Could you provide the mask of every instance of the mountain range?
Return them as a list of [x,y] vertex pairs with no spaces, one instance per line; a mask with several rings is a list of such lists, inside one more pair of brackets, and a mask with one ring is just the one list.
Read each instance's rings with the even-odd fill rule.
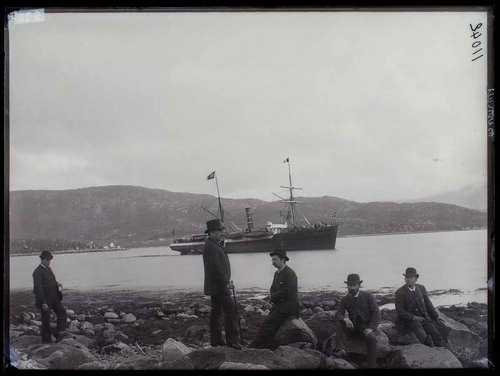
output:
[[486,183],[475,186],[466,186],[459,189],[442,194],[435,195],[413,200],[408,200],[405,202],[435,202],[451,204],[486,212],[487,210],[487,188]]
[[[204,233],[206,221],[215,218],[208,212],[217,213],[217,198],[211,195],[183,193],[133,186],[102,186],[58,191],[38,190],[10,191],[10,241],[42,239],[68,240],[82,242],[114,243],[123,246],[135,246],[157,244],[169,244],[173,238],[195,233]],[[409,203],[379,202],[360,203],[335,197],[326,196],[322,197],[300,197],[296,199],[307,203],[298,207],[298,218],[301,224],[338,221],[339,225],[339,236],[354,235],[435,231],[447,231],[486,228],[487,216],[484,212],[455,205],[432,202]],[[286,208],[281,201],[268,202],[256,199],[221,199],[228,229],[246,228],[245,208],[251,208],[255,228],[264,226],[267,222],[282,223]]]

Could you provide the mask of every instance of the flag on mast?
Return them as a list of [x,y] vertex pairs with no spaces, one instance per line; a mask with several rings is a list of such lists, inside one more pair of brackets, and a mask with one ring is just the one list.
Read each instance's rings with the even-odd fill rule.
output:
[[215,171],[214,171],[207,176],[207,180],[213,179],[215,176]]
[[289,157],[287,157],[284,161],[283,163],[289,162]]

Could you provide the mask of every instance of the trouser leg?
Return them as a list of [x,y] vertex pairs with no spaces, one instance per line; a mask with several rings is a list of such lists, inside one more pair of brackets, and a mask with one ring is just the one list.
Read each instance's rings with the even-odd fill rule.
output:
[[211,302],[210,325],[210,334],[211,346],[215,347],[224,344],[222,337],[222,326],[221,322],[222,316],[222,294],[211,295]]
[[222,298],[222,305],[224,313],[224,317],[225,329],[226,340],[228,344],[233,344],[238,343],[238,328],[235,305],[233,299],[229,293],[225,293]]
[[262,325],[254,340],[249,344],[249,347],[256,348],[266,348],[273,349],[277,347],[276,341],[274,337],[281,325],[285,322],[288,317],[286,315],[282,314],[276,310],[272,310]]
[[51,340],[50,325],[50,309],[46,311],[42,310],[41,311],[41,323],[42,321],[41,331],[42,343],[47,343],[53,341]]
[[58,302],[53,303],[51,307],[52,309],[55,313],[57,317],[57,327],[55,333],[56,338],[57,336],[60,332],[66,331],[65,330],[67,326],[67,313],[65,308],[60,301],[56,301]]
[[345,346],[347,339],[347,330],[348,330],[343,322],[337,321],[334,326],[336,335],[335,338],[335,350],[344,350],[345,352],[346,346]]
[[405,326],[415,334],[420,342],[424,344],[428,345],[428,343],[427,334],[422,325],[422,324],[416,321],[410,321],[412,322],[407,322],[406,321]]
[[446,344],[441,334],[437,329],[434,324],[430,319],[427,319],[423,324],[423,328],[427,334],[431,336],[433,341],[436,346],[444,347]]
[[367,347],[367,354],[368,366],[370,367],[374,367],[376,366],[376,362],[377,340],[374,331],[367,336],[364,336],[367,343],[366,345]]

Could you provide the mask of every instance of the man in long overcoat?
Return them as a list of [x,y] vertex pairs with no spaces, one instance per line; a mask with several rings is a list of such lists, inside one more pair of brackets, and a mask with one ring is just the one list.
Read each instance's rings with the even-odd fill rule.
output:
[[275,335],[282,324],[288,319],[294,319],[299,317],[298,282],[296,274],[290,267],[286,265],[286,261],[289,261],[285,250],[278,249],[270,253],[272,260],[273,266],[277,268],[270,291],[270,299],[273,304],[269,316],[267,317],[255,338],[248,346],[254,348],[267,348],[273,350],[278,346],[275,339]]
[[[203,255],[204,268],[205,272],[204,287],[204,295],[211,295],[210,334],[211,346],[222,346],[226,345],[234,348],[241,349],[241,345],[238,342],[238,332],[235,306],[230,291],[234,286],[231,280],[231,268],[228,256],[221,244],[222,236],[222,224],[220,220],[215,219],[207,222],[207,229],[208,237],[204,244]],[[226,343],[222,337],[222,316],[224,316]]]
[[434,345],[442,347],[446,347],[446,342],[434,324],[443,322],[429,298],[426,288],[422,285],[416,283],[419,275],[414,267],[408,267],[403,275],[405,276],[405,285],[398,289],[395,294],[395,305],[397,314],[396,325],[401,332],[406,328],[415,333],[420,342],[428,346],[433,347]]
[[50,313],[52,309],[57,317],[57,327],[54,335],[58,341],[62,332],[66,329],[67,323],[67,315],[65,307],[61,304],[62,296],[61,290],[63,286],[58,282],[50,266],[51,261],[53,257],[52,253],[48,251],[42,251],[40,255],[41,263],[33,272],[34,291],[35,297],[35,306],[41,310],[41,318],[42,324],[41,331],[42,343],[52,343],[50,331]]
[[348,292],[346,296],[342,298],[340,302],[334,318],[336,321],[335,327],[336,337],[336,347],[335,356],[342,357],[346,355],[345,344],[349,337],[358,337],[365,341],[367,349],[367,353],[368,367],[372,368],[376,367],[376,357],[377,343],[376,334],[381,316],[380,310],[374,298],[370,293],[359,290],[362,282],[358,274],[349,274],[346,281]]

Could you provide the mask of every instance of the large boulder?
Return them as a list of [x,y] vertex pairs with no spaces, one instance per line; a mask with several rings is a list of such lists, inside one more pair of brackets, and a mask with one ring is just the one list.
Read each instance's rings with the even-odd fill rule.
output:
[[301,302],[301,306],[303,306],[305,308],[311,308],[311,309],[315,307],[316,306],[315,302],[311,301],[303,300]]
[[455,356],[461,360],[470,361],[476,359],[479,353],[479,349],[481,342],[481,338],[477,334],[473,332],[466,326],[452,319],[439,311],[439,315],[445,322],[437,328],[447,337],[448,343],[448,348]]
[[60,344],[72,346],[76,348],[84,350],[88,350],[88,346],[85,344],[79,341],[78,338],[84,339],[85,342],[86,337],[82,336],[73,335],[73,337],[67,337],[61,340],[59,343]]
[[124,315],[123,319],[122,317],[123,322],[127,323],[131,323],[137,321],[137,318],[131,313]]
[[356,369],[353,365],[346,360],[344,359],[336,358],[331,356],[326,359],[326,366],[324,366],[328,369]]
[[319,303],[320,305],[324,309],[328,309],[333,310],[337,305],[338,304],[336,300],[326,300],[328,301],[323,301]]
[[30,352],[33,359],[37,359],[50,366],[48,368],[63,369],[75,369],[82,364],[93,362],[98,360],[87,350],[77,348],[71,345],[60,343],[55,344],[49,344],[33,345],[28,347],[28,351]]
[[215,347],[196,350],[189,353],[188,356],[192,361],[196,370],[200,369],[204,370],[209,369],[218,369],[224,362],[243,363],[249,363],[257,365],[262,365],[272,370],[275,369],[294,369],[295,367],[292,362],[277,355],[272,351],[267,349],[255,349],[247,348],[239,350],[229,347]]
[[[376,331],[377,344],[377,348],[376,357],[384,359],[388,358],[392,354],[394,347],[389,343],[389,339],[385,333],[381,331]],[[366,356],[367,352],[366,341],[364,341],[362,337],[348,337],[345,344],[347,353],[360,354]],[[336,338],[336,334],[334,334],[326,340],[323,350],[328,356],[332,355],[335,348]]]
[[174,314],[178,313],[182,311],[182,308],[178,307],[178,305],[169,302],[169,303],[164,304],[161,308],[161,311],[165,314]]
[[9,338],[11,339],[19,337],[23,335],[24,333],[25,332],[13,329],[9,329]]
[[388,367],[391,368],[462,368],[462,364],[460,362],[450,350],[440,347],[436,347],[432,348],[422,344],[413,344],[415,345],[401,346],[397,346],[388,361]]
[[119,360],[116,365],[115,368],[126,370],[149,370],[153,368],[154,364],[154,360],[146,356],[140,355],[134,355]]
[[17,318],[25,323],[29,324],[30,320],[34,319],[29,313],[25,312],[22,312]]
[[82,364],[77,367],[76,369],[79,370],[99,370],[106,369],[106,366],[103,364],[97,361],[93,362],[91,362]]
[[320,367],[321,361],[319,358],[309,353],[294,347],[290,346],[280,346],[274,350],[275,354],[292,362],[296,369],[317,369]]
[[316,350],[308,348],[299,348],[303,351],[316,357],[320,363],[320,364],[319,368],[323,369],[326,368],[326,361],[327,357],[323,352]]
[[119,319],[119,317],[116,313],[112,312],[107,312],[104,314],[104,318],[109,320],[110,319]]
[[24,335],[16,338],[11,338],[11,346],[17,349],[22,349],[27,348],[27,347],[32,345],[41,344],[42,341],[40,336],[28,335]]
[[[377,347],[377,352],[376,354],[377,358],[387,358],[393,353],[394,347],[390,345],[389,340],[386,334],[381,331],[376,331]],[[353,337],[353,339],[348,341],[347,348],[349,352],[357,353],[365,355],[367,354],[366,343],[360,338]]]
[[165,370],[194,370],[194,366],[192,360],[187,356],[183,356],[172,360],[168,360],[160,362],[154,369]]
[[[75,334],[73,338],[76,341],[84,346],[89,349],[97,347],[97,344],[95,340],[86,336],[82,335],[77,335]],[[66,339],[62,340],[65,341]]]
[[86,321],[81,324],[79,329],[83,331],[88,329],[92,329],[93,328],[93,324],[87,321]]
[[185,333],[185,338],[188,339],[192,338],[201,340],[205,337],[209,335],[209,326],[207,325],[193,325],[188,328]]
[[251,305],[250,304],[248,305],[244,308],[244,312],[247,313],[253,313],[255,312],[255,308]]
[[168,338],[164,343],[162,349],[162,356],[161,358],[162,362],[171,362],[189,354],[192,350],[182,343],[173,339],[174,338]]
[[116,343],[110,344],[101,348],[101,354],[116,354],[120,353],[122,355],[130,354],[134,352],[133,351],[131,347],[126,344],[122,342],[118,342]]
[[225,362],[217,369],[222,370],[268,370],[268,368],[262,365],[256,365],[249,363],[239,363],[229,362]]
[[401,346],[415,344],[419,344],[420,342],[414,333],[409,331],[404,331],[401,334],[394,323],[390,321],[381,321],[379,325],[378,330],[384,332],[388,338],[391,345],[399,345]]
[[286,345],[297,342],[307,342],[312,343],[313,347],[316,348],[318,342],[317,338],[315,334],[303,320],[299,318],[300,319],[290,319],[286,320],[284,324],[280,327],[275,336],[275,339],[279,345]]
[[318,341],[322,343],[335,332],[335,323],[334,316],[336,311],[322,311],[314,314],[305,321],[308,327],[314,332],[316,336]]

